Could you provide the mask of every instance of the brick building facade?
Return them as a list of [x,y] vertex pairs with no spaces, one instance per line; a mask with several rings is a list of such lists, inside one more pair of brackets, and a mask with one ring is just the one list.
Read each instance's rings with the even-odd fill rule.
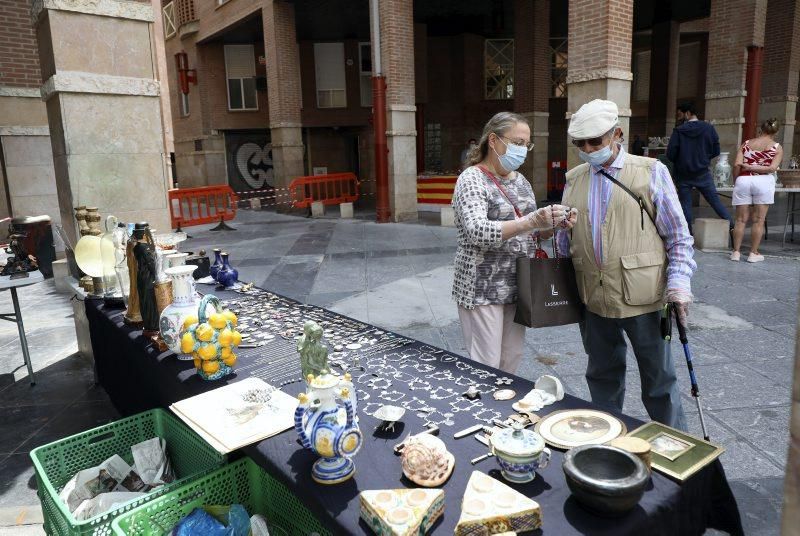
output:
[[[670,135],[676,102],[692,99],[719,131],[725,150],[734,150],[741,138],[746,96],[747,47],[765,47],[759,117],[777,116],[784,126],[779,136],[789,154],[794,150],[800,56],[800,9],[796,0],[672,0],[668,2],[621,0],[493,0],[436,1],[378,0],[383,71],[387,84],[387,127],[391,200],[395,220],[415,218],[417,174],[457,173],[466,140],[478,136],[487,117],[501,110],[515,110],[529,118],[536,147],[522,170],[532,181],[538,197],[546,197],[550,162],[575,161],[566,139],[567,118],[576,108],[593,97],[611,98],[619,103],[627,140]],[[318,172],[354,171],[362,179],[365,205],[374,201],[374,159],[370,76],[374,59],[369,0],[160,0],[166,71],[174,144],[174,175],[181,188],[226,182],[242,193],[284,188],[293,177]],[[41,78],[28,0],[0,0],[0,135],[3,189],[0,214],[58,213],[44,104],[38,99]],[[181,87],[176,54],[184,67],[196,73],[196,81]]]

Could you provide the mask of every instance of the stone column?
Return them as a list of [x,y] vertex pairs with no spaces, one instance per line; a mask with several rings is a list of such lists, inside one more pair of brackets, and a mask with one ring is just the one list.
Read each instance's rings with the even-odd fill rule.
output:
[[759,111],[760,120],[776,116],[781,126],[777,139],[783,146],[785,155],[783,166],[787,168],[790,156],[795,149],[794,144],[800,63],[800,6],[795,0],[770,0],[768,4],[766,27],[770,29],[765,36],[764,67],[762,79],[762,96]]
[[[299,50],[296,34],[294,6],[290,3],[276,0],[267,0],[262,10],[264,33],[267,79],[269,116],[275,183],[276,188],[284,188],[296,177],[305,175],[304,150],[302,139],[301,107],[302,103],[301,91]],[[278,203],[286,201],[279,196]]]
[[656,2],[657,19],[653,27],[651,38],[651,53],[647,135],[652,136],[669,136],[675,124],[677,101],[677,83],[680,36],[680,23],[671,19],[671,11],[669,2]]
[[706,85],[709,90],[706,94],[705,119],[714,125],[720,137],[721,151],[735,153],[741,142],[741,134],[744,121],[744,105],[746,94],[745,88],[747,61],[747,46],[763,46],[767,4],[767,0],[711,0],[711,6]]
[[382,68],[387,83],[387,131],[389,190],[391,216],[394,221],[409,221],[418,219],[417,207],[416,126],[414,47],[413,0],[379,0]]
[[520,171],[526,176],[531,183],[537,200],[543,200],[547,198],[549,97],[551,93],[551,59],[549,39],[550,0],[516,0],[514,6],[515,58],[514,89],[514,110],[527,118],[531,126],[532,141],[536,144]]
[[[153,9],[149,4],[117,0],[35,0],[32,7],[32,16],[36,31],[43,83],[41,94],[47,108],[60,210],[63,222],[73,221],[73,207],[79,205],[98,206],[102,214],[114,214],[124,221],[149,221],[154,228],[165,231],[170,228],[166,196],[167,182],[164,163],[164,141],[160,109],[159,86],[152,42]],[[65,225],[67,232],[75,238],[75,226]]]
[[[617,103],[620,114],[620,125],[627,141],[629,136],[631,77],[631,47],[633,16],[633,0],[572,0],[569,4],[569,56],[567,82],[568,88],[567,119],[585,103],[597,98],[607,99]],[[576,149],[569,149],[568,154],[568,168],[580,163]]]

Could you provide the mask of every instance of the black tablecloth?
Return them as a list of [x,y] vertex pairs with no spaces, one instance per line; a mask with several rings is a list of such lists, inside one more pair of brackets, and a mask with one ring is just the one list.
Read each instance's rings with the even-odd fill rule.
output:
[[[598,517],[586,511],[572,499],[561,468],[563,452],[553,449],[550,465],[540,471],[533,482],[512,487],[537,501],[542,507],[543,529],[537,533],[554,535],[593,534],[679,535],[702,534],[708,526],[734,534],[743,534],[738,509],[720,462],[710,464],[681,485],[655,472],[639,505],[624,517],[613,519]],[[393,454],[392,447],[409,432],[422,431],[424,421],[409,410],[394,433],[373,432],[379,421],[362,411],[368,400],[359,405],[360,426],[365,438],[364,446],[355,457],[356,476],[343,484],[328,486],[313,483],[310,472],[315,455],[300,446],[295,432],[291,430],[241,450],[288,486],[333,534],[368,534],[372,532],[359,519],[359,492],[363,490],[414,487],[402,475],[399,458]],[[101,300],[85,300],[99,381],[121,414],[130,415],[157,407],[166,407],[177,401],[247,377],[244,372],[216,382],[203,381],[195,372],[191,361],[178,361],[171,352],[159,353],[140,332],[123,325],[122,311],[104,308]],[[491,458],[473,466],[468,461],[486,452],[487,448],[472,437],[455,440],[452,434],[477,422],[469,412],[455,412],[452,426],[440,425],[440,435],[456,458],[455,470],[444,486],[446,505],[444,516],[433,529],[433,534],[452,534],[459,517],[461,499],[472,471],[480,470],[502,480],[495,460]],[[564,400],[542,410],[541,415],[563,409],[596,407],[591,403],[567,395]],[[435,361],[436,371],[451,369],[454,376],[463,370],[464,359],[442,351],[448,362]],[[511,414],[510,402],[497,402],[490,396],[483,396],[484,407],[498,410],[505,416]],[[511,386],[520,396],[534,387],[530,381],[515,377]],[[238,365],[243,371],[259,351],[240,353]],[[641,425],[641,421],[619,414],[629,431]],[[301,390],[301,383],[295,383],[283,389],[294,396]],[[420,348],[432,348],[422,343],[414,342],[407,347],[413,352]],[[236,296],[229,293],[217,293],[222,299]]]

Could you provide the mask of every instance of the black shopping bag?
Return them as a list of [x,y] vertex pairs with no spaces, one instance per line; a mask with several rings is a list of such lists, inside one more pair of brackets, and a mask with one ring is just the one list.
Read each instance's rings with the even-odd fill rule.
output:
[[573,264],[569,258],[537,258],[519,257],[516,262],[518,294],[515,322],[528,327],[546,327],[566,325],[581,321],[584,306],[579,296]]

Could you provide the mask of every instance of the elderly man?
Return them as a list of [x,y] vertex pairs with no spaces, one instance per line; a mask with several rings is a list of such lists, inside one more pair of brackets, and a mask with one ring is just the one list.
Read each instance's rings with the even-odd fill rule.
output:
[[621,411],[624,399],[627,345],[623,334],[628,336],[640,371],[643,403],[652,419],[683,430],[686,426],[671,353],[660,332],[660,315],[665,302],[675,303],[681,323],[685,323],[688,305],[691,301],[690,279],[696,267],[693,257],[693,242],[668,170],[657,160],[628,154],[621,145],[622,131],[618,126],[618,107],[614,102],[597,99],[584,105],[571,118],[568,132],[584,163],[569,171],[562,204],[578,209],[577,223],[571,231],[560,231],[558,238],[561,251],[569,249],[575,269],[580,296],[587,308],[580,328],[588,361],[586,379],[594,402]]

